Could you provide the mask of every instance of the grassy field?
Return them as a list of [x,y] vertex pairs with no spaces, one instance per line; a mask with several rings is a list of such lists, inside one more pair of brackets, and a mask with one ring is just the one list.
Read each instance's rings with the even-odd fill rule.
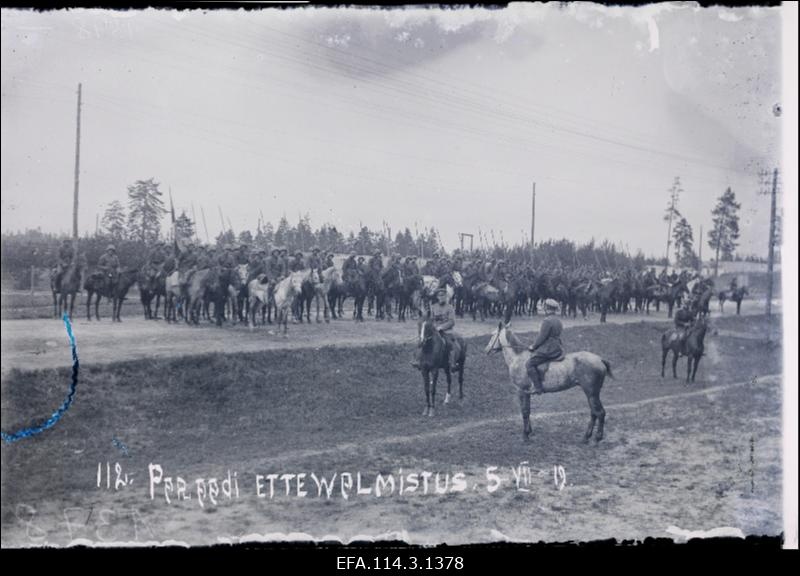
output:
[[[97,541],[181,540],[195,544],[240,540],[254,534],[302,532],[316,538],[397,533],[411,541],[576,540],[665,536],[668,525],[694,530],[726,525],[751,533],[777,534],[781,531],[780,379],[766,377],[781,372],[780,346],[748,336],[766,321],[753,317],[717,319],[695,386],[660,377],[660,335],[667,325],[654,323],[576,327],[564,331],[567,350],[592,350],[610,361],[617,379],[607,381],[602,395],[608,414],[605,440],[598,445],[579,443],[589,414],[584,395],[575,390],[534,399],[534,441],[523,445],[516,397],[512,393],[502,358],[483,355],[486,338],[470,338],[464,401],[440,407],[434,419],[420,417],[424,401],[420,376],[407,365],[413,349],[408,345],[282,350],[135,361],[82,368],[75,403],[55,429],[2,448],[2,545],[65,544],[79,537]],[[366,479],[400,470],[465,474],[470,489],[461,493],[319,498],[309,480],[309,497],[256,498],[255,474],[313,472],[317,475],[361,471]],[[69,370],[10,371],[2,381],[2,429],[14,430],[50,413],[64,399]],[[150,462],[163,466],[165,476],[180,475],[190,481],[237,471],[242,497],[201,508],[195,499],[167,504],[162,497],[150,498],[147,473]],[[95,485],[99,462],[120,463],[135,479],[117,491]],[[526,461],[532,470],[527,492],[515,489],[512,469]],[[495,465],[504,485],[493,494],[486,491],[486,468]],[[563,466],[565,482],[557,489],[552,467]],[[440,381],[438,399],[444,397],[444,382]]]

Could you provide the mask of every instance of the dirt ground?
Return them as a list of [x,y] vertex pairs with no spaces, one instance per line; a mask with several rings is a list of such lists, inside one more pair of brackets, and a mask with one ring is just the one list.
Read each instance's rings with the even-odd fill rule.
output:
[[[150,358],[167,358],[205,353],[211,351],[223,353],[250,352],[265,350],[312,348],[331,345],[349,347],[367,344],[408,343],[415,339],[415,322],[377,321],[371,318],[359,324],[349,320],[338,320],[331,323],[290,325],[288,336],[284,336],[272,326],[260,326],[252,330],[243,325],[217,327],[206,322],[191,327],[184,323],[168,324],[161,320],[147,321],[137,315],[123,319],[123,323],[112,323],[108,319],[90,322],[78,314],[72,320],[82,365]],[[4,375],[9,369],[55,368],[67,365],[70,355],[68,341],[63,321],[55,319],[4,320],[0,334],[0,347],[2,351],[1,370]],[[466,318],[458,321],[456,331],[466,337],[489,335],[497,323],[489,320],[482,322]],[[668,313],[663,309],[649,315],[629,313],[608,315],[608,324],[666,321]],[[542,315],[531,317],[513,317],[512,324],[517,332],[537,331]],[[564,319],[565,327],[599,324],[599,314],[590,314],[587,319]],[[751,300],[743,302],[742,315],[763,314],[763,302]],[[723,315],[712,311],[712,319],[732,316],[735,312],[731,308]]]
[[[660,335],[669,324],[632,317],[628,324],[570,324],[563,336],[568,350],[591,349],[611,362],[616,378],[606,380],[602,397],[607,411],[606,438],[598,444],[579,442],[589,417],[586,399],[578,389],[533,399],[534,440],[523,444],[518,408],[502,358],[481,353],[492,325],[468,322],[459,324],[471,337],[464,400],[441,405],[445,384],[439,384],[437,417],[423,418],[420,376],[410,368],[409,326],[343,321],[332,326],[292,326],[289,341],[244,329],[175,326],[138,322],[74,327],[81,355],[93,357],[82,369],[75,403],[53,430],[2,448],[2,546],[61,545],[78,542],[184,542],[194,544],[287,538],[352,540],[398,537],[411,542],[569,541],[669,537],[677,530],[706,530],[727,525],[748,534],[778,534],[781,530],[781,352],[774,325],[761,316],[715,318],[695,385],[660,377]],[[58,357],[58,363],[5,367],[7,347],[19,358],[38,341],[31,326],[8,333],[6,328],[37,322],[3,322],[2,421],[7,432],[49,413],[63,400],[69,376],[62,324],[54,320],[48,326],[59,345],[36,358]],[[148,342],[127,335],[134,325],[136,332],[169,341],[191,332],[195,350],[179,348],[178,356],[144,355]],[[161,465],[165,477],[186,479],[188,499],[164,499],[164,480],[150,494],[149,464]],[[229,470],[240,492],[229,499],[221,489],[215,505],[209,499],[208,480],[214,476],[220,489]],[[537,322],[515,322],[515,330],[527,341]],[[143,348],[124,362],[114,357],[128,346]],[[376,496],[379,474],[397,483]],[[319,492],[314,477],[332,481],[331,495]],[[331,346],[332,335],[350,337],[349,345]],[[269,498],[269,474],[276,474],[273,497]],[[408,492],[414,474],[420,487]]]

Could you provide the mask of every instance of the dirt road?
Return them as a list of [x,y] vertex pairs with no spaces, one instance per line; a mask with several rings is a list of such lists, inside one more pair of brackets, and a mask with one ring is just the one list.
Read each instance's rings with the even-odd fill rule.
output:
[[[75,317],[73,324],[82,366],[148,358],[169,358],[212,352],[228,353],[286,349],[303,349],[327,346],[348,347],[369,344],[408,343],[414,341],[416,322],[378,322],[370,318],[361,324],[348,320],[338,320],[330,324],[290,325],[288,337],[284,337],[271,326],[251,330],[244,326],[225,326],[221,328],[205,323],[198,326],[168,325],[163,321],[146,321],[140,318],[125,318],[121,324],[114,324],[107,320],[88,322],[85,318]],[[54,368],[68,366],[70,357],[69,346],[63,322],[54,319],[2,320],[2,373],[15,369]],[[496,327],[495,321],[475,322],[470,319],[458,320],[456,331],[467,337],[487,335]],[[609,315],[608,323],[613,324],[667,321],[667,313],[663,311],[647,315],[639,314]],[[542,317],[514,317],[512,323],[518,333],[537,331]],[[599,324],[599,315],[591,314],[585,321],[581,318],[564,320],[565,327]],[[743,305],[742,315],[761,314],[763,303],[747,300]],[[712,319],[719,315],[713,311]]]

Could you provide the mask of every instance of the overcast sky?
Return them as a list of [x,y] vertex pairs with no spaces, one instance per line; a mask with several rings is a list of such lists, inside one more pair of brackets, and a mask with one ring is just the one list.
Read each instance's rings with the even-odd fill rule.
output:
[[373,229],[436,226],[446,247],[456,248],[459,232],[494,234],[497,241],[520,242],[529,234],[531,186],[537,182],[536,240],[566,237],[580,241],[605,239],[662,256],[667,234],[662,217],[674,176],[680,176],[685,190],[678,207],[695,229],[708,231],[715,199],[730,185],[742,204],[741,252],[765,255],[770,201],[759,194],[758,170],[777,166],[781,121],[772,113],[781,93],[780,14],[777,8],[696,8],[691,5],[609,9],[586,4],[559,9],[556,4],[511,6],[503,10],[412,10],[320,9],[206,12],[2,11],[2,230],[71,231],[77,84],[83,82],[80,229],[94,231],[96,217],[113,200],[127,201],[126,187],[137,179],[155,178],[190,215],[193,203],[202,232],[201,205],[212,237],[220,231],[219,206],[237,231],[256,228],[259,210],[274,223],[284,214],[294,223],[307,211],[314,226],[330,222],[346,232],[364,224]]

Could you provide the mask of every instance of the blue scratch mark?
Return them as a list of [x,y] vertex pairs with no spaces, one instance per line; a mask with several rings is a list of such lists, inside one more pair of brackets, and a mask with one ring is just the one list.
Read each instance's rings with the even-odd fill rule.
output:
[[112,440],[112,444],[122,452],[124,456],[128,457],[129,455],[128,449],[126,445],[121,441],[115,437]]
[[27,437],[36,435],[54,426],[69,408],[73,401],[78,383],[79,363],[75,338],[72,329],[68,314],[66,312],[62,318],[65,325],[68,337],[70,341],[72,358],[72,372],[70,388],[66,398],[59,408],[44,422],[41,424],[23,429],[11,434],[0,432],[0,435],[5,442],[9,444]]

